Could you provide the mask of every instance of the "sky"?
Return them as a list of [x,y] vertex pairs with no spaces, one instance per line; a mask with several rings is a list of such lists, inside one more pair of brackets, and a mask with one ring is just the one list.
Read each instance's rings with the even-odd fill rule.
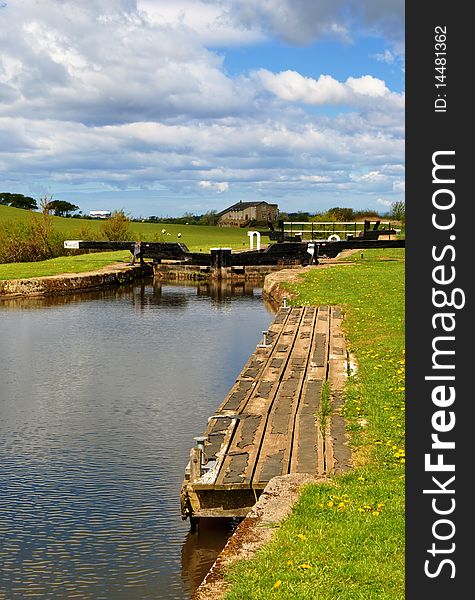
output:
[[318,212],[336,206],[387,211],[393,202],[404,200],[404,0],[0,0],[0,191],[72,202],[85,214],[92,210],[123,210],[134,218],[177,216],[222,210],[240,200],[276,202],[282,212]]

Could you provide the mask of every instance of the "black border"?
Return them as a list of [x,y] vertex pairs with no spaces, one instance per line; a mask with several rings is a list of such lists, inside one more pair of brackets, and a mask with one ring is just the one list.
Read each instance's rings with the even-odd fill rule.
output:
[[[469,177],[475,169],[472,165],[473,109],[470,94],[474,70],[472,66],[474,29],[463,3],[435,0],[431,2],[406,2],[406,205],[407,219],[406,242],[406,436],[407,448],[406,471],[406,598],[438,600],[470,597],[474,594],[469,576],[472,559],[471,541],[475,519],[471,509],[472,456],[475,452],[470,441],[475,438],[471,425],[475,369],[471,339],[474,333],[471,294],[473,266],[471,240],[475,238],[475,201],[469,187]],[[432,489],[431,475],[424,470],[424,455],[431,451],[432,416],[436,408],[430,399],[434,382],[425,381],[425,376],[431,374],[433,329],[432,316],[436,311],[432,304],[433,246],[448,243],[449,234],[456,234],[455,249],[456,287],[462,288],[466,296],[465,308],[456,311],[455,352],[456,399],[452,408],[456,417],[455,429],[445,437],[455,440],[455,449],[446,455],[446,461],[455,463],[455,511],[450,516],[456,527],[454,536],[450,541],[455,543],[455,552],[438,557],[453,559],[455,566],[455,577],[451,579],[452,570],[447,564],[437,577],[429,578],[424,572],[425,561],[431,557],[427,552],[433,543],[432,526],[439,517],[433,513],[431,504],[432,496],[423,493],[423,489]],[[456,225],[452,232],[439,232],[432,225],[432,196],[434,189],[432,178],[432,153],[441,150],[455,150],[455,207]],[[434,112],[434,101],[442,90],[435,87],[435,29],[438,25],[447,27],[446,87],[447,113]],[[448,548],[450,542],[438,542],[440,548]]]

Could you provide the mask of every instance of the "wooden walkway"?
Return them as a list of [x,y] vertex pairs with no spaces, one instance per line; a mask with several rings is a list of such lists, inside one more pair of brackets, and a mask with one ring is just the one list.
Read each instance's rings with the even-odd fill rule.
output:
[[192,448],[181,492],[182,518],[217,517],[240,517],[246,515],[272,477],[291,473],[309,473],[320,477],[343,470],[349,466],[351,458],[349,448],[345,443],[344,422],[339,413],[343,400],[342,392],[347,370],[347,355],[341,327],[342,316],[339,307],[281,307],[263,339],[244,367],[223,403],[210,418],[203,437],[204,452],[198,447]]

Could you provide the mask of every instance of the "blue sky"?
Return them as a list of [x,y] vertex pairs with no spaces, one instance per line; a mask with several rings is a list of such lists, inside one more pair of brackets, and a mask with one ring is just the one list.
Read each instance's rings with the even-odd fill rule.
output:
[[174,216],[222,209],[239,200],[265,200],[278,203],[280,210],[316,212],[337,205],[386,211],[393,201],[404,200],[404,2],[397,0],[92,0],[7,0],[0,2],[0,190],[71,201],[85,213],[95,209],[123,209],[135,217]]
[[224,56],[224,67],[232,77],[257,68],[264,68],[276,72],[287,70],[296,70],[304,76],[317,78],[322,73],[330,74],[337,79],[345,80],[350,76],[361,76],[369,73],[378,78],[383,79],[391,90],[399,92],[404,91],[404,74],[401,68],[401,63],[400,59],[389,65],[381,60],[387,48],[384,38],[374,37],[363,38],[359,43],[343,43],[337,40],[324,42],[320,41],[307,46],[294,46],[274,40],[266,41],[254,46],[238,48],[217,48],[216,51]]

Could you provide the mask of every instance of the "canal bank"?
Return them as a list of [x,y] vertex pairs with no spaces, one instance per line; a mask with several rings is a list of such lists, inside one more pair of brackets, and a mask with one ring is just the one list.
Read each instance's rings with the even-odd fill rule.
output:
[[164,262],[157,264],[150,262],[145,262],[141,264],[131,265],[123,263],[117,263],[105,266],[97,270],[79,273],[63,273],[55,275],[0,280],[0,298],[12,298],[26,296],[46,296],[85,292],[116,286],[122,286],[141,278],[153,277],[158,281],[165,283],[170,282],[203,282],[248,283],[252,285],[261,285],[269,274],[276,274],[283,269],[301,271],[301,266],[280,266],[224,267],[217,270],[206,266],[200,267],[195,266],[178,265],[171,262]]
[[176,261],[145,262],[141,264],[131,265],[121,262],[106,265],[100,268],[82,272],[66,271],[51,275],[6,279],[0,279],[0,298],[12,298],[26,296],[39,296],[61,295],[96,290],[113,286],[121,286],[137,279],[152,276],[163,282],[209,281],[244,282],[259,285],[266,281],[264,292],[268,298],[280,304],[282,295],[279,291],[278,281],[285,280],[298,281],[293,277],[306,270],[329,265],[342,265],[341,257],[357,252],[357,250],[345,250],[339,256],[340,260],[332,259],[321,259],[319,264],[303,267],[299,264],[253,265],[213,268],[205,265],[201,266],[177,264]]
[[139,278],[153,276],[153,266],[147,262],[143,265],[130,265],[117,263],[92,272],[76,273],[67,273],[51,276],[4,280],[0,281],[0,297],[8,298],[26,296],[38,296],[57,295],[95,290],[107,287],[128,284]]
[[290,515],[293,507],[300,497],[302,486],[311,483],[325,482],[325,479],[318,479],[306,474],[292,474],[273,478],[269,483],[249,513],[241,522],[231,536],[213,564],[203,581],[189,600],[219,600],[224,597],[228,589],[228,585],[225,579],[225,571],[232,563],[252,558],[258,550],[271,541],[274,533],[284,519]]

